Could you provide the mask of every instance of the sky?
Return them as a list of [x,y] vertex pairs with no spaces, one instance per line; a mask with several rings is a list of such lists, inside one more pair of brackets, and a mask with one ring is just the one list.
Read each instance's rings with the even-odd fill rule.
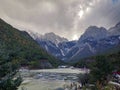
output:
[[10,24],[17,28],[21,30],[32,31],[36,33],[43,34],[51,32],[53,32],[58,35],[62,37],[64,37],[70,40],[74,40],[79,38],[85,31],[89,26],[95,26],[109,28],[120,22],[120,0],[0,0],[0,18],[1,18]]

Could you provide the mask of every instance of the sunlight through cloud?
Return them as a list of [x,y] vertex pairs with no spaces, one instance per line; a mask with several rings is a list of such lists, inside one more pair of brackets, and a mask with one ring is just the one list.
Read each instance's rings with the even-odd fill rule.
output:
[[78,13],[79,18],[81,19],[83,17],[84,13],[83,9],[82,11],[81,9]]
[[72,39],[74,40],[78,40],[79,37],[75,34],[75,36],[74,34]]

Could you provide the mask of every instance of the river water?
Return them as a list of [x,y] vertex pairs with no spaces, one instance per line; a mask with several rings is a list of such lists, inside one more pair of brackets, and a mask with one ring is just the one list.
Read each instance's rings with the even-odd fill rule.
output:
[[21,76],[22,76],[24,81],[22,83],[18,90],[65,90],[64,88],[74,82],[78,84],[79,84],[78,81],[78,74],[83,74],[89,71],[85,69],[73,68],[75,69],[68,68],[64,68],[62,69],[49,69],[33,70],[21,70]]

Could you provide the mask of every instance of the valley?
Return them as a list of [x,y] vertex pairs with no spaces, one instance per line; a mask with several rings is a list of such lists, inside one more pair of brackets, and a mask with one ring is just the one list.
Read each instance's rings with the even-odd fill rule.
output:
[[[119,23],[113,27],[108,31],[104,28],[100,28],[95,26],[89,27],[86,31],[80,38],[79,40],[73,41],[69,41],[66,39],[52,33],[45,34],[45,37],[34,34],[34,37],[29,33],[25,31],[21,31],[8,24],[0,18],[0,71],[3,73],[0,73],[0,89],[2,90],[58,90],[63,90],[70,89],[77,90],[74,88],[80,89],[80,88],[84,89],[85,88],[90,89],[94,88],[94,90],[96,90],[96,88],[100,88],[99,90],[102,88],[116,88],[114,84],[116,82],[118,87],[119,85],[119,77],[113,76],[113,72],[115,71],[119,72],[120,68],[120,51],[119,53],[120,47],[120,33],[119,31],[120,25]],[[22,70],[18,70],[23,67],[24,67]],[[101,83],[97,84],[97,82],[98,81]],[[112,85],[109,83],[110,82],[112,82]],[[106,82],[107,79],[109,82]],[[103,86],[102,83],[103,83],[105,84]],[[101,85],[101,87],[97,86]],[[85,68],[90,68],[88,69]],[[108,77],[110,76],[111,78]],[[18,88],[19,85],[19,89]]]
[[0,0],[0,90],[120,90],[120,0]]

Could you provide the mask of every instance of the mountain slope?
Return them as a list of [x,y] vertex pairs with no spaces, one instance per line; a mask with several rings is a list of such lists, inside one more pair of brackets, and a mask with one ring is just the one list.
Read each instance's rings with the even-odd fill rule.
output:
[[[59,37],[60,39],[60,36],[53,34],[55,33],[51,33],[45,34],[44,39],[43,40],[43,36],[37,35],[37,34],[33,36],[37,38],[34,38],[39,44],[41,46],[49,53],[50,53],[54,56],[66,62],[71,62],[71,61],[75,62],[83,58],[84,58],[100,54],[105,53],[112,51],[117,50],[120,44],[120,22],[113,27],[108,30],[103,27],[92,26],[88,27],[81,37],[80,37],[78,41],[68,41],[63,39],[63,41],[55,37]],[[56,42],[57,41],[59,42]]]
[[66,52],[66,50],[65,49],[61,47],[61,43],[63,47],[63,42],[66,46],[67,45],[66,41],[67,42],[69,41],[65,38],[59,36],[51,32],[52,33],[47,33],[43,35],[29,31],[27,32],[32,36],[30,37],[34,37],[32,38],[37,41],[39,45],[49,53],[58,58],[61,59],[65,56]]
[[60,61],[55,59],[54,57],[50,55],[45,51],[41,48],[40,47],[37,42],[33,40],[27,32],[21,31],[18,30],[14,28],[10,25],[5,22],[1,19],[0,20],[0,56],[2,56],[4,58],[9,58],[9,54],[10,56],[11,54],[16,56],[21,61],[21,65],[30,65],[30,66],[34,65],[36,68],[49,68],[49,66],[47,67],[41,67],[40,64],[41,63],[45,60],[45,61],[50,63],[53,66],[57,66],[60,62]]
[[102,27],[98,28],[100,27],[93,26],[91,26],[87,28],[84,34],[80,37],[79,41],[80,41],[84,40],[88,38],[92,38],[96,40],[98,40],[106,37],[108,33],[106,29]]
[[113,27],[108,30],[109,31],[109,35],[120,35],[120,22]]
[[54,32],[47,33],[43,35],[36,33],[34,33],[30,31],[28,31],[28,32],[35,40],[39,42],[40,41],[50,41],[55,44],[57,45],[58,44],[62,42],[67,42],[68,40],[66,38],[62,37],[59,36],[53,33]]
[[[107,30],[104,28],[99,28],[95,26],[92,26],[88,28],[85,32],[80,38],[77,43],[70,51],[66,56],[67,57],[67,61],[74,61],[72,62],[76,61],[75,62],[81,59],[92,56],[101,54],[110,52],[115,51],[120,49],[120,23],[118,23],[118,24],[108,30]],[[71,53],[76,50],[76,53],[75,51],[73,56]],[[77,48],[79,49],[76,49]]]
[[[71,61],[75,62],[79,61],[79,60],[84,58],[93,56],[101,54],[104,54],[110,52],[116,51],[120,49],[120,35],[116,35],[118,36],[111,36],[103,39],[91,41],[92,40],[88,40],[88,39],[83,41],[81,45],[81,43],[78,45],[74,46],[74,47],[68,54],[68,56],[70,56],[68,60]],[[71,52],[72,52],[76,49],[76,51],[72,56]],[[75,48],[79,48],[77,49]]]

